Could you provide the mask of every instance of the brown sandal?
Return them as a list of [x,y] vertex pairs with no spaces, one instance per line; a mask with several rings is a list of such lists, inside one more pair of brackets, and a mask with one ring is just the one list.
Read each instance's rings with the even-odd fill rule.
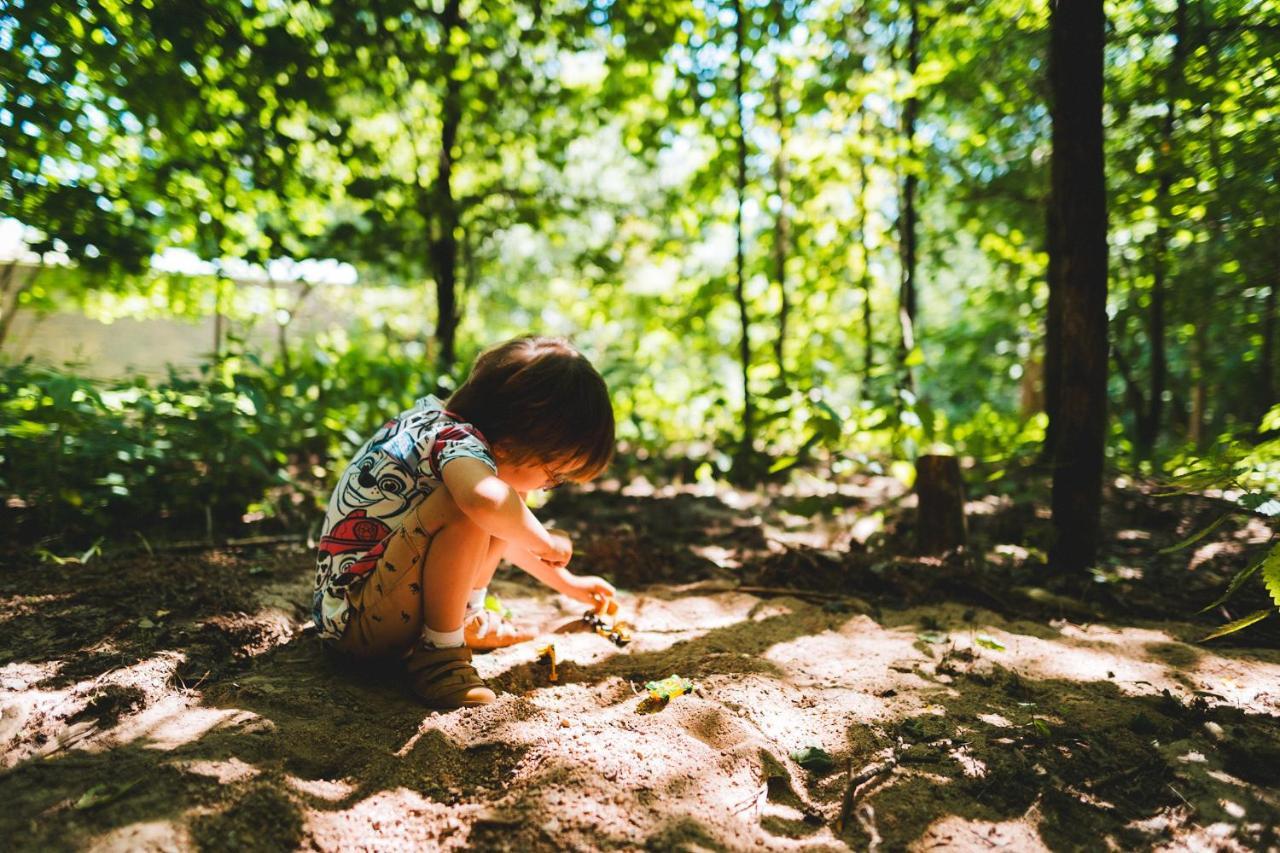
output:
[[464,643],[475,651],[490,651],[533,640],[536,635],[528,629],[518,626],[505,616],[489,610],[481,610],[472,614],[464,621]]
[[439,648],[422,643],[416,647],[405,662],[412,692],[428,706],[438,708],[475,707],[493,702],[497,696],[484,683],[471,663],[472,656],[471,649],[466,646]]

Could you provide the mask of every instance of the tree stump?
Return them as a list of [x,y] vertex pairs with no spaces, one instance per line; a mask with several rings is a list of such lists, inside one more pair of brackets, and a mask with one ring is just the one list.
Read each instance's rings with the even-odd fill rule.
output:
[[964,510],[965,490],[957,458],[949,455],[922,455],[916,461],[916,489],[918,500],[916,533],[918,551],[922,554],[935,554],[967,545],[967,528]]

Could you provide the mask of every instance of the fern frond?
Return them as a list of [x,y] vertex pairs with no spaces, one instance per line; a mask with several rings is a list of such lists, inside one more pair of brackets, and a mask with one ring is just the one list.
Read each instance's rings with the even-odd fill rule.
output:
[[1204,642],[1233,633],[1267,618],[1273,612],[1269,609],[1262,609],[1225,625],[1202,638],[1199,642]]
[[1193,544],[1206,536],[1220,526],[1236,512],[1234,511],[1228,511],[1206,527],[1174,545],[1160,549],[1157,553],[1163,555],[1169,554],[1183,549]]
[[1198,612],[1202,613],[1209,611],[1223,604],[1251,577],[1261,569],[1265,560],[1256,563],[1240,571],[1233,577],[1224,593],[1217,599]]
[[1262,577],[1263,583],[1276,607],[1280,610],[1280,543],[1278,543],[1262,562]]

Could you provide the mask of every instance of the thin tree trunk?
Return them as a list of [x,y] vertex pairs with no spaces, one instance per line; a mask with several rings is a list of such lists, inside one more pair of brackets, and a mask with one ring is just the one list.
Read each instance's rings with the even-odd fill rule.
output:
[[455,344],[459,315],[456,293],[458,253],[457,232],[459,221],[458,204],[453,194],[452,173],[457,137],[462,118],[462,85],[455,72],[459,61],[458,49],[452,45],[452,34],[463,27],[459,0],[448,0],[441,15],[443,55],[444,59],[442,70],[445,88],[441,111],[441,137],[436,178],[428,199],[433,209],[424,211],[424,216],[436,215],[437,226],[430,245],[430,255],[435,282],[437,309],[436,339],[439,346],[438,367],[442,374],[450,372],[456,360]]
[[774,181],[779,200],[779,206],[774,223],[774,271],[780,299],[778,319],[778,333],[775,343],[775,354],[779,375],[779,385],[786,387],[788,380],[785,355],[785,346],[789,309],[789,300],[786,276],[786,265],[789,248],[788,194],[786,163],[787,130],[781,80],[781,63],[772,84],[775,114],[778,122],[779,144],[774,164]]
[[746,189],[747,145],[745,137],[744,92],[745,63],[743,57],[744,27],[742,0],[734,0],[735,28],[735,93],[736,115],[735,129],[737,156],[736,190],[737,194],[735,274],[735,297],[739,313],[741,331],[739,349],[743,390],[742,436],[740,457],[745,464],[754,450],[754,406],[749,385],[750,347],[749,335],[750,321],[745,293],[745,273],[744,212]]
[[1188,428],[1188,440],[1198,449],[1204,445],[1204,425],[1207,402],[1207,385],[1205,377],[1206,336],[1203,323],[1197,322],[1194,326],[1191,355],[1192,359],[1191,369],[1193,386],[1191,406]]
[[1150,458],[1161,428],[1167,370],[1165,306],[1169,263],[1169,237],[1170,195],[1174,180],[1175,162],[1174,134],[1176,123],[1176,96],[1181,85],[1183,62],[1186,50],[1186,1],[1178,0],[1173,34],[1175,41],[1166,79],[1166,99],[1159,154],[1161,164],[1155,204],[1157,225],[1154,237],[1152,289],[1147,319],[1147,334],[1150,347],[1150,385],[1146,398],[1146,409],[1138,413],[1135,448],[1140,458]]
[[[856,199],[857,225],[859,240],[861,267],[859,284],[863,295],[862,317],[864,340],[864,350],[862,378],[862,395],[867,398],[874,367],[874,349],[871,300],[872,280],[869,268],[869,243],[867,233],[868,214],[867,209],[868,174],[865,154],[859,151],[858,162],[859,187]],[[860,106],[860,127],[862,141],[866,141],[870,132],[870,113]]]
[[280,315],[282,308],[280,302],[280,285],[269,271],[270,265],[268,263],[268,284],[271,290],[272,304],[272,319],[276,326],[277,336],[278,356],[283,376],[287,378],[292,374],[288,350],[287,333],[288,319],[282,319]]
[[1267,290],[1262,317],[1262,341],[1259,370],[1259,389],[1261,397],[1261,414],[1265,414],[1269,409],[1277,403],[1275,383],[1276,332],[1278,315],[1277,290],[1280,284],[1280,251],[1275,251],[1271,278]]
[[[1046,312],[1044,347],[1044,396],[1047,419],[1044,443],[1041,449],[1040,462],[1052,466],[1056,450],[1059,419],[1059,398],[1061,387],[1062,365],[1062,334],[1061,327],[1062,299],[1060,286],[1055,283],[1061,280],[1063,274],[1062,260],[1056,252],[1050,251],[1047,264],[1047,275],[1049,289]],[[1049,244],[1053,242],[1053,236],[1060,228],[1058,211],[1052,200],[1048,206],[1046,231]]]
[[216,263],[217,271],[214,284],[215,294],[213,340],[213,361],[215,365],[222,361],[222,342],[224,334],[224,310],[223,295],[226,278],[221,258]]
[[1076,0],[1051,4],[1049,71],[1052,100],[1052,205],[1056,210],[1049,238],[1050,256],[1058,259],[1049,286],[1060,294],[1061,367],[1052,492],[1053,522],[1056,536],[1050,562],[1059,569],[1079,572],[1095,561],[1100,543],[1100,506],[1106,430],[1106,386],[1108,362],[1107,314],[1107,244],[1106,197],[1102,123],[1105,15],[1102,0]]
[[[900,338],[899,359],[902,387],[914,391],[914,374],[908,363],[909,355],[915,346],[917,307],[916,282],[917,246],[915,198],[918,184],[915,140],[919,103],[913,89],[903,106],[901,131],[904,150],[905,173],[902,180],[899,222],[899,238],[901,277],[899,300]],[[916,0],[909,0],[910,31],[908,35],[907,60],[907,73],[914,78],[919,66],[919,29],[918,6]]]
[[20,263],[16,259],[5,266],[0,282],[0,350],[3,350],[19,307],[22,294],[29,290],[43,269],[43,267],[37,267],[23,280],[19,279],[17,267]]

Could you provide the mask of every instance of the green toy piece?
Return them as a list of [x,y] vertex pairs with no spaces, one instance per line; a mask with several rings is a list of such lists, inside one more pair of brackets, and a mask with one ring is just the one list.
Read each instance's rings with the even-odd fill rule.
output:
[[652,681],[645,684],[646,689],[653,700],[665,702],[678,696],[693,692],[695,688],[694,683],[677,675],[673,675],[659,681]]
[[513,615],[513,611],[505,606],[495,594],[491,593],[485,596],[484,609],[495,613],[506,618],[511,618]]
[[834,768],[835,762],[831,755],[819,747],[808,747],[791,753],[790,757],[802,767],[816,773],[824,773]]

